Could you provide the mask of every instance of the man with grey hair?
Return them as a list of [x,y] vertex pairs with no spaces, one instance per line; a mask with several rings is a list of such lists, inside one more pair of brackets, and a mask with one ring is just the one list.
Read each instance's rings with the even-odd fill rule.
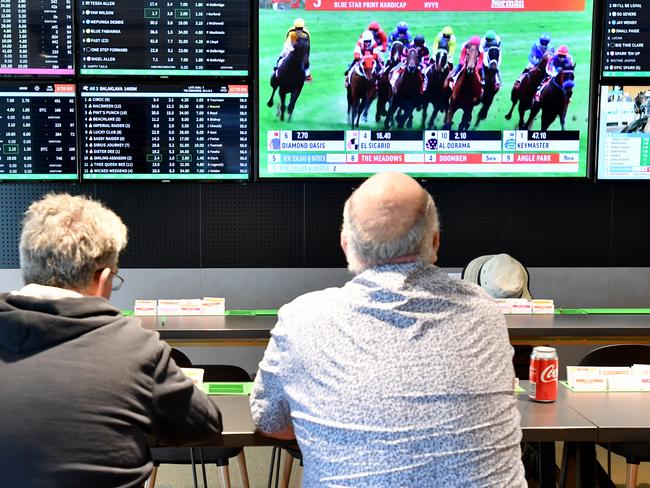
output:
[[127,229],[118,216],[98,202],[79,196],[51,194],[32,204],[25,215],[20,243],[21,268],[26,285],[18,291],[0,295],[0,449],[0,470],[3,486],[22,487],[124,487],[141,486],[150,474],[152,467],[145,434],[152,434],[174,445],[200,443],[212,440],[221,430],[221,416],[211,401],[186,378],[170,357],[170,347],[159,340],[157,333],[144,330],[136,318],[126,317],[108,302],[112,290],[119,288],[123,280],[118,274],[118,256],[127,243]]
[[341,245],[355,277],[341,288],[331,288],[304,295],[281,308],[254,385],[250,403],[254,421],[262,433],[284,439],[296,438],[304,457],[304,487],[527,487],[520,457],[520,420],[513,391],[512,353],[504,317],[492,299],[476,285],[450,278],[435,265],[440,238],[437,210],[431,197],[415,180],[403,174],[385,173],[368,178],[345,203]]

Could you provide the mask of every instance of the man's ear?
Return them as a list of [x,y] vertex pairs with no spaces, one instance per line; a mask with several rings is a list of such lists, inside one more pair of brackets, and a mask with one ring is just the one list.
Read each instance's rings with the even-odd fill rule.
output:
[[438,258],[437,255],[438,250],[440,246],[440,233],[439,231],[434,234],[433,238],[432,247],[433,251],[432,256],[432,264],[436,263]]
[[347,238],[344,232],[345,231],[341,231],[340,236],[340,245],[346,257],[347,257],[348,247],[348,243]]
[[109,299],[111,295],[112,289],[112,281],[111,276],[112,272],[110,268],[106,267],[97,275],[97,280],[95,284],[94,290],[92,290],[92,295]]

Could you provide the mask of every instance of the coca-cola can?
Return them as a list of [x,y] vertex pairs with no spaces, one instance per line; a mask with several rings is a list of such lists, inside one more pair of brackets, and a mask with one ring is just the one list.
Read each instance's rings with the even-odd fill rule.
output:
[[540,402],[552,402],[557,400],[558,378],[559,369],[557,352],[555,348],[543,346],[539,346],[534,348],[531,354],[529,373],[529,378],[531,386],[529,396],[532,400]]

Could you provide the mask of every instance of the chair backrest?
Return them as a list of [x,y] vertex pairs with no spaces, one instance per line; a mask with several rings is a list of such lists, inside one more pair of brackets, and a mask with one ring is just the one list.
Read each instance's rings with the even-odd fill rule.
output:
[[630,366],[634,364],[650,364],[650,345],[607,345],[594,350],[583,357],[579,364],[581,366]]
[[188,367],[192,367],[191,361],[184,353],[177,349],[173,348],[171,350],[171,358],[174,360],[178,367],[182,367],[183,368]]
[[204,369],[204,376],[203,378],[204,382],[247,382],[251,381],[251,377],[247,371],[240,367],[231,365],[196,365],[192,367]]

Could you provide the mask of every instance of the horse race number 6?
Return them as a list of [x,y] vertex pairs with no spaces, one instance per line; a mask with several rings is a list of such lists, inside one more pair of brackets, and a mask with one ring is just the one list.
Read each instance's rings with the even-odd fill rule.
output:
[[529,378],[531,386],[529,396],[532,400],[542,402],[552,402],[557,400],[558,376],[559,369],[557,352],[555,348],[542,346],[534,348],[531,354],[529,373]]

